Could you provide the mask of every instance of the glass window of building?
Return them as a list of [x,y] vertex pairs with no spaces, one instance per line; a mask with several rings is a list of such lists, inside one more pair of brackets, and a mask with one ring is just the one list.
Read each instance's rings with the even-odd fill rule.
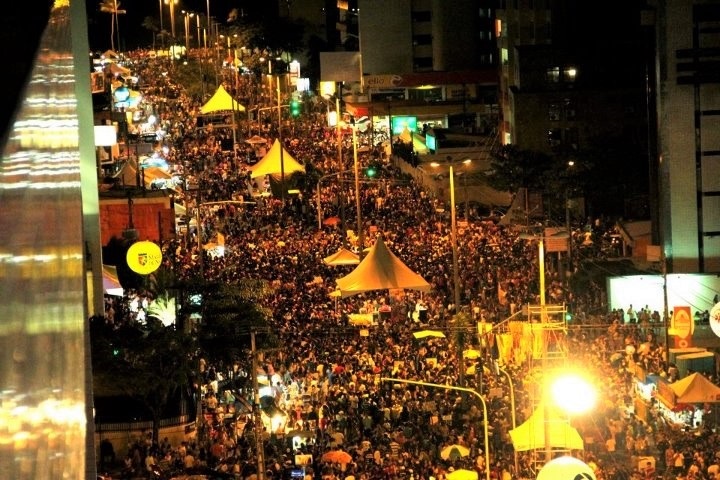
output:
[[554,66],[556,67],[551,67],[547,69],[546,77],[549,84],[550,83],[559,83],[560,81],[560,67],[558,66]]
[[563,81],[569,83],[574,83],[576,79],[577,75],[577,70],[575,66],[565,66],[563,70]]
[[565,98],[563,101],[563,108],[565,115],[566,120],[576,120],[576,106],[573,100],[569,98]]
[[561,113],[561,108],[559,103],[555,102],[554,102],[549,105],[548,112],[548,117],[550,121],[560,121]]
[[547,138],[548,144],[551,148],[555,149],[560,147],[562,142],[562,136],[561,129],[557,128],[549,129],[547,134]]

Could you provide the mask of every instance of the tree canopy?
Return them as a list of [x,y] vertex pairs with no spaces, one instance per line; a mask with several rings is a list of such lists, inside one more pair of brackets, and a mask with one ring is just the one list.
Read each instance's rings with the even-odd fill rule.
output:
[[127,396],[137,401],[145,407],[152,418],[154,438],[158,438],[159,422],[171,398],[176,396],[181,390],[189,388],[194,371],[193,343],[190,337],[178,331],[172,326],[166,327],[159,320],[149,317],[145,325],[137,323],[126,323],[115,329],[106,323],[102,317],[96,317],[91,320],[91,352],[93,368],[94,391],[101,396]]
[[230,284],[222,284],[208,285],[203,294],[202,324],[198,331],[198,340],[201,354],[212,363],[221,363],[230,364],[240,358],[245,357],[250,348],[250,333],[254,331],[261,334],[258,338],[260,347],[271,347],[277,345],[277,338],[269,332],[267,320],[268,312],[259,303],[270,291],[264,282],[246,281]]

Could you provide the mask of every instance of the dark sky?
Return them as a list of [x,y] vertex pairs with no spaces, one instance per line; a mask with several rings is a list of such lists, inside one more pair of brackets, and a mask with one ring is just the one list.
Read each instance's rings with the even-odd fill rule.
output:
[[[126,10],[126,14],[119,15],[118,19],[121,42],[125,48],[130,49],[140,46],[152,46],[152,33],[142,26],[144,18],[149,16],[159,23],[160,4],[158,0],[118,0],[120,10]],[[100,12],[101,0],[85,0],[88,19],[88,31],[90,47],[92,51],[103,51],[110,48],[111,21],[112,15]],[[182,11],[197,12],[201,13],[204,22],[207,6],[207,0],[177,0],[175,7],[176,36],[184,38],[184,27]],[[224,23],[230,10],[234,8],[247,8],[242,5],[246,3],[252,8],[250,0],[210,0],[210,13],[216,20]],[[170,31],[170,8],[163,2],[163,26],[165,30]]]

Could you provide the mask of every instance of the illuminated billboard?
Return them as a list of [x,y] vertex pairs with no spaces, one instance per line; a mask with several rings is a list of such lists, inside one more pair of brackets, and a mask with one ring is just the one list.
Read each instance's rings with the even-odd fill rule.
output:
[[392,135],[401,135],[406,128],[412,132],[417,132],[417,117],[411,116],[392,116]]

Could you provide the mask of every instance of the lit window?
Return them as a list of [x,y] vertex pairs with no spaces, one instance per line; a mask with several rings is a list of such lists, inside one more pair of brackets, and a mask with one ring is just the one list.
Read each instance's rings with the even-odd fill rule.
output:
[[547,69],[547,81],[550,83],[559,83],[560,79],[560,68],[556,66],[557,67],[551,67]]
[[564,69],[563,73],[563,77],[564,81],[570,83],[574,83],[577,76],[577,69],[573,66],[566,66]]

